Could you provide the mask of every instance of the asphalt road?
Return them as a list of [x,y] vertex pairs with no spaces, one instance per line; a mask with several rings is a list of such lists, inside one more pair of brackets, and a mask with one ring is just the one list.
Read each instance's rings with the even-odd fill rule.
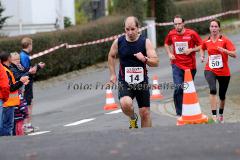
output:
[[[93,130],[103,130],[117,128],[127,128],[127,119],[123,115],[118,113],[114,114],[116,119],[112,120],[112,115],[106,115],[103,107],[105,104],[105,93],[104,86],[102,90],[102,85],[108,81],[109,77],[108,69],[103,65],[100,67],[95,67],[87,69],[82,72],[63,81],[45,82],[48,83],[48,87],[41,87],[41,85],[45,83],[38,84],[35,88],[34,113],[34,124],[38,126],[43,130],[51,131],[58,130],[66,130],[63,126],[81,120],[92,118],[97,118],[92,121],[97,121],[97,123],[91,121],[87,124],[90,125],[87,129],[79,127],[75,129],[84,131]],[[158,52],[160,59],[159,68],[149,68],[150,83],[152,80],[152,75],[158,75],[159,79],[159,83],[172,83],[172,76],[168,58],[162,48],[158,50]],[[203,74],[204,64],[200,63],[200,58],[198,58],[198,66],[195,81],[196,88],[200,88],[207,85],[206,81]],[[155,126],[170,125],[176,125],[171,121],[172,117],[166,117],[167,121],[162,121],[159,116],[153,113],[153,123]],[[229,58],[232,73],[239,71],[240,62],[238,57],[237,59]],[[234,41],[239,51],[240,43],[240,36],[236,34],[234,35],[229,35],[230,39]],[[173,90],[169,89],[165,89],[161,91],[165,99],[172,97]],[[117,96],[117,90],[113,90],[115,96],[115,100],[118,101]],[[76,130],[72,128],[67,130]],[[102,126],[106,125],[106,127]]]
[[177,127],[173,126],[159,127],[148,129],[138,129],[134,130],[122,129],[116,129],[87,132],[72,132],[64,133],[60,132],[56,133],[48,133],[44,135],[6,138],[7,137],[1,138],[0,147],[1,150],[0,159],[23,160],[51,160],[55,159],[60,160],[94,160],[98,159],[103,160],[124,160],[147,160],[145,159],[157,160],[161,159],[168,160],[201,160],[205,159],[230,160],[236,160],[240,159],[240,149],[239,138],[240,124],[219,124],[217,125],[201,125]]
[[[213,158],[220,159],[239,159],[240,147],[238,138],[240,126],[237,124],[188,126],[184,127],[176,127],[176,118],[172,116],[167,116],[156,112],[152,112],[153,124],[153,128],[147,129],[140,129],[132,131],[128,131],[128,119],[118,110],[114,112],[107,112],[102,109],[105,103],[105,90],[100,87],[108,81],[109,77],[108,68],[96,66],[85,70],[74,76],[67,76],[61,81],[49,81],[38,83],[34,87],[34,115],[33,124],[40,127],[40,131],[31,136],[19,137],[5,137],[0,139],[0,159],[63,159],[148,159],[209,159]],[[160,58],[159,68],[149,68],[150,83],[153,75],[158,75],[160,83],[171,83],[172,79],[171,70],[168,58],[162,49],[158,49],[158,53]],[[203,75],[204,64],[200,63],[198,57],[198,71],[195,80],[196,89],[207,85]],[[240,63],[239,58],[235,59],[229,58],[232,73],[239,72]],[[240,34],[228,35],[233,40],[239,51],[240,49]],[[166,89],[161,91],[166,100],[172,96],[173,89]],[[116,90],[114,92],[116,102],[117,98]],[[162,102],[152,102],[153,105]]]

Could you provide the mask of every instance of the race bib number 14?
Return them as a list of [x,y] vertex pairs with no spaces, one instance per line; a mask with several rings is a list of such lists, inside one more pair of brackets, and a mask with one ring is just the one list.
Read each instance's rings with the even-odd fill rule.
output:
[[129,84],[137,84],[143,81],[144,79],[144,71],[142,67],[125,67],[125,81]]
[[183,51],[186,49],[188,49],[188,42],[175,42],[175,50],[176,54],[183,54]]

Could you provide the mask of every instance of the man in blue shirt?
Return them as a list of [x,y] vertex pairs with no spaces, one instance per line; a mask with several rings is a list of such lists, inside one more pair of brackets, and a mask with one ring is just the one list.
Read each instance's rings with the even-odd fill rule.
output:
[[[31,38],[26,37],[22,39],[21,44],[22,45],[22,49],[20,53],[20,62],[21,64],[24,68],[25,72],[29,72],[29,81],[30,80],[29,84],[25,86],[24,98],[26,101],[27,102],[29,115],[26,121],[27,132],[29,132],[34,131],[34,127],[31,125],[32,115],[32,108],[33,90],[33,74],[36,74],[37,70],[44,68],[45,64],[46,63],[41,62],[34,66],[33,67],[31,66],[30,53],[32,50],[33,43]],[[31,71],[29,71],[30,69],[31,68],[32,68]]]

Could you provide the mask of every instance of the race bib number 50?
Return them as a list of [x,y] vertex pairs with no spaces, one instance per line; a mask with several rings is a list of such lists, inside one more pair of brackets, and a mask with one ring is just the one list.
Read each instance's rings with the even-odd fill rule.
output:
[[188,42],[175,42],[175,50],[176,54],[183,54],[183,51],[186,49],[188,49]]
[[144,71],[142,67],[125,67],[125,81],[129,84],[137,84],[143,81],[144,79]]
[[211,69],[218,68],[222,68],[223,66],[222,55],[220,54],[216,54],[218,55],[210,55],[209,58],[209,66]]

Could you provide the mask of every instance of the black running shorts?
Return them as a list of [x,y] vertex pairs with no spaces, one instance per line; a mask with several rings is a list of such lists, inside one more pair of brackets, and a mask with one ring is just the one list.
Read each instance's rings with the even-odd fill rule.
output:
[[137,84],[129,84],[124,81],[119,81],[118,86],[118,93],[119,101],[122,97],[127,96],[128,96],[132,98],[133,100],[136,96],[136,98],[139,108],[146,107],[150,107],[150,94],[149,87],[148,83],[144,82]]

